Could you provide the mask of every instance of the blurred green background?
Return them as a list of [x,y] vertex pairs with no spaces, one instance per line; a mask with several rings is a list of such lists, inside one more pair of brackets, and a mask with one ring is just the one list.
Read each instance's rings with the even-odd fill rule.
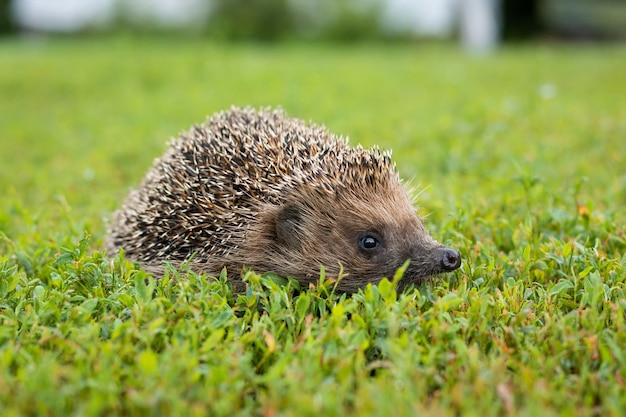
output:
[[43,0],[0,0],[0,33],[12,33],[21,31],[79,33],[92,32],[104,33],[124,29],[136,32],[179,32],[223,39],[251,39],[268,41],[290,39],[360,40],[367,39],[412,39],[430,37],[451,39],[458,35],[465,36],[468,25],[471,31],[492,31],[489,27],[495,23],[495,35],[508,40],[553,37],[564,39],[619,39],[626,35],[626,5],[620,0],[348,0],[61,0],[54,2]]

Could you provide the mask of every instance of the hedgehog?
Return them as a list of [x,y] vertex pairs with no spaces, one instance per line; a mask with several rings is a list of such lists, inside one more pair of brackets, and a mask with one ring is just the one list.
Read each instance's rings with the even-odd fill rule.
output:
[[126,258],[141,264],[142,268],[158,277],[163,275],[166,264],[179,267],[184,263],[194,272],[217,276],[225,268],[234,291],[243,291],[242,271],[249,270],[294,278],[304,287],[317,283],[323,268],[327,277],[341,278],[336,281],[336,290],[352,293],[370,283],[376,284],[384,277],[392,277],[398,269],[410,261],[398,283],[400,289],[423,283],[433,276],[452,271],[461,265],[461,257],[458,251],[440,244],[430,236],[416,210],[410,193],[400,178],[389,152],[378,148],[350,147],[347,138],[336,136],[321,126],[290,117],[281,109],[232,108],[210,117],[171,141],[164,155],[155,161],[138,188],[130,192],[122,207],[113,214],[105,244],[109,254],[124,250]]

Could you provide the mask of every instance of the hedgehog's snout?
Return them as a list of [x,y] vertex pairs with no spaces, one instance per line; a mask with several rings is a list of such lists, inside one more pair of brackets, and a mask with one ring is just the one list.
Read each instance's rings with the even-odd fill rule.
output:
[[451,248],[444,247],[437,249],[436,255],[439,262],[443,271],[449,272],[454,270],[460,267],[461,263],[461,257],[460,253],[456,250]]

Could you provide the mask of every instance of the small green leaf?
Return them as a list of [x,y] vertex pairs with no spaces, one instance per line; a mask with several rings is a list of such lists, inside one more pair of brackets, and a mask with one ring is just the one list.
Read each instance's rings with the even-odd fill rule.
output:
[[562,248],[562,252],[563,258],[568,258],[572,251],[572,244],[568,242],[564,244]]
[[386,278],[383,278],[378,285],[379,292],[382,298],[388,303],[395,303],[397,299],[397,294],[395,288],[395,284],[390,281]]
[[44,287],[40,285],[37,285],[33,290],[33,294],[35,299],[42,300],[46,299],[45,298],[46,291]]
[[295,306],[296,312],[299,318],[303,318],[307,313],[311,304],[311,300],[310,296],[306,293],[303,293],[299,295]]
[[85,314],[91,314],[98,304],[98,299],[93,298],[95,299],[88,299],[81,303],[80,308]]
[[288,278],[286,278],[274,273],[266,273],[261,275],[262,279],[266,279],[280,286],[287,286],[289,282]]
[[130,309],[135,303],[133,297],[125,293],[121,293],[117,295],[118,300],[125,306]]
[[567,280],[561,280],[556,284],[551,287],[549,291],[548,290],[549,295],[553,296],[565,291],[574,287],[574,285],[571,281]]
[[531,247],[529,246],[525,246],[523,250],[523,256],[522,254],[523,259],[525,262],[529,262],[531,259]]
[[64,265],[71,262],[73,259],[73,255],[70,253],[68,253],[67,252],[62,254],[57,257],[53,264],[53,266],[57,267],[58,266]]
[[594,270],[594,266],[589,266],[579,273],[579,278],[585,278],[590,272]]

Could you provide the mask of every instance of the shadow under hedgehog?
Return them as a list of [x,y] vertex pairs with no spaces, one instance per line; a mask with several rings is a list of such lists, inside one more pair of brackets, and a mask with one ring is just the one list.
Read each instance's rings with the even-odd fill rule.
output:
[[344,276],[338,283],[339,291],[354,292],[369,283],[378,283],[382,277],[390,277],[410,258],[410,263],[398,285],[401,290],[411,284],[419,285],[434,275],[455,270],[461,265],[461,258],[458,252],[437,242],[429,235],[417,213],[388,153],[375,148],[350,147],[346,140],[329,133],[325,128],[288,117],[282,110],[234,108],[217,114],[172,141],[164,155],[156,161],[138,188],[132,191],[119,211],[114,213],[105,245],[110,254],[123,249],[127,258],[141,263],[144,269],[158,276],[163,274],[165,262],[178,266],[193,256],[189,264],[191,270],[217,276],[225,266],[235,291],[245,290],[240,273],[245,266],[260,273],[268,272],[297,279],[304,288],[319,279],[321,265],[329,277],[337,277],[343,267]]

